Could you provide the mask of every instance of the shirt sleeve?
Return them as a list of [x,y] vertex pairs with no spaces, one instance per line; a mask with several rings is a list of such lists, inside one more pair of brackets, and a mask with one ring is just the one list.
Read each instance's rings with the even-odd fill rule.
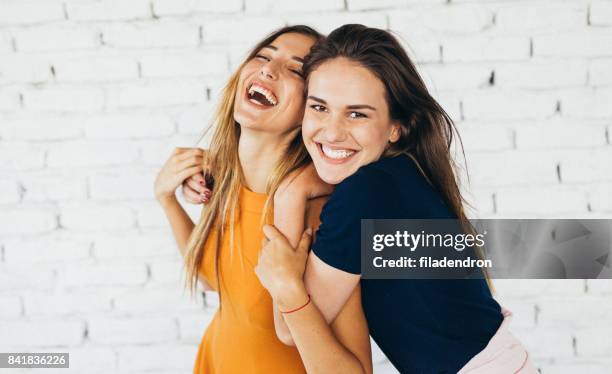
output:
[[321,224],[316,234],[316,239],[312,247],[313,252],[324,262],[333,267],[354,274],[361,274],[361,219],[372,218],[383,218],[393,216],[392,198],[397,196],[389,183],[385,183],[385,173],[374,169],[361,169],[339,184],[330,198],[323,208],[320,217]]

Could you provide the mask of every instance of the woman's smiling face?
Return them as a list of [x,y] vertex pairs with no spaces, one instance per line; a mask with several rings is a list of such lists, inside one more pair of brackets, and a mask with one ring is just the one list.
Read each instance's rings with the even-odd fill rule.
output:
[[240,73],[239,82],[234,104],[234,119],[244,128],[282,133],[297,128],[303,116],[304,104],[303,96],[304,82],[302,72],[303,60],[314,43],[314,38],[298,33],[287,33],[279,36],[273,42],[259,50],[254,57],[245,64]]
[[399,140],[400,130],[399,125],[391,120],[386,99],[386,90],[384,84],[368,69],[353,61],[342,57],[326,61],[309,74],[308,93],[302,128],[303,140],[321,179],[330,184],[337,184],[354,173],[362,166],[378,160],[390,142]]

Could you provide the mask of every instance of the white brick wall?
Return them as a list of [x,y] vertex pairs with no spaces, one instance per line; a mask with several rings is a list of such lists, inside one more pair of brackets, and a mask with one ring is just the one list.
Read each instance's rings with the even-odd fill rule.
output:
[[[0,351],[71,351],[71,373],[185,373],[191,370],[197,346],[218,302],[212,293],[192,299],[182,291],[181,261],[163,214],[152,198],[152,183],[156,171],[174,146],[193,146],[206,124],[220,89],[232,68],[239,64],[249,46],[272,29],[288,23],[308,23],[326,33],[340,24],[354,22],[394,30],[412,55],[431,90],[456,121],[464,140],[472,185],[465,187],[482,217],[522,216],[611,217],[612,205],[612,2],[608,0],[346,0],[342,1],[176,0],[0,0]],[[612,346],[610,336],[612,285],[611,281],[531,281],[497,280],[498,300],[514,311],[513,330],[525,341],[542,373],[607,373],[612,363]],[[395,372],[375,348],[376,373]],[[199,209],[190,205],[189,212],[196,218]]]

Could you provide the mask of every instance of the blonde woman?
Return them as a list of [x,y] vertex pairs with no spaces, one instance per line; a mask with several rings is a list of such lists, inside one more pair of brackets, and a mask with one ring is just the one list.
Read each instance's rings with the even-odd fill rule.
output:
[[[300,135],[300,125],[304,110],[302,63],[312,46],[321,36],[307,26],[290,26],[278,30],[259,43],[227,84],[213,124],[215,129],[207,159],[213,165],[211,169],[215,192],[212,196],[203,186],[195,186],[195,190],[202,192],[202,201],[208,202],[195,226],[176,199],[174,193],[177,187],[190,177],[190,184],[201,179],[204,161],[203,151],[194,149],[177,149],[160,171],[155,184],[156,197],[166,214],[184,258],[190,290],[194,290],[198,281],[219,292],[220,307],[202,339],[194,367],[194,373],[304,373],[306,367],[315,369],[309,372],[371,372],[371,356],[367,329],[357,288],[331,326],[337,338],[331,343],[338,353],[338,361],[320,364],[315,356],[303,363],[297,348],[283,344],[275,333],[272,298],[260,283],[254,271],[263,239],[262,225],[273,221],[272,198],[283,180],[310,163]],[[308,225],[315,225],[322,203],[309,206]],[[291,241],[296,244],[300,234],[284,231]],[[274,219],[274,223],[283,231],[283,222]],[[288,314],[292,310],[279,310]]]

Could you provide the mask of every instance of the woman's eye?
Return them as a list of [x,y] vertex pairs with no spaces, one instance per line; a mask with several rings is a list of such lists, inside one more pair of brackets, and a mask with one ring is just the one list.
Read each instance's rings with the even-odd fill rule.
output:
[[316,104],[312,105],[309,107],[318,112],[322,112],[325,111],[326,108],[322,105]]
[[258,55],[255,55],[255,59],[256,58],[261,60],[270,61],[270,58],[266,56],[260,54],[256,54]]
[[304,78],[303,73],[302,71],[298,70],[290,69],[291,71],[292,72],[302,78]]
[[360,112],[350,112],[349,115],[350,118],[366,118],[368,117],[364,114]]

